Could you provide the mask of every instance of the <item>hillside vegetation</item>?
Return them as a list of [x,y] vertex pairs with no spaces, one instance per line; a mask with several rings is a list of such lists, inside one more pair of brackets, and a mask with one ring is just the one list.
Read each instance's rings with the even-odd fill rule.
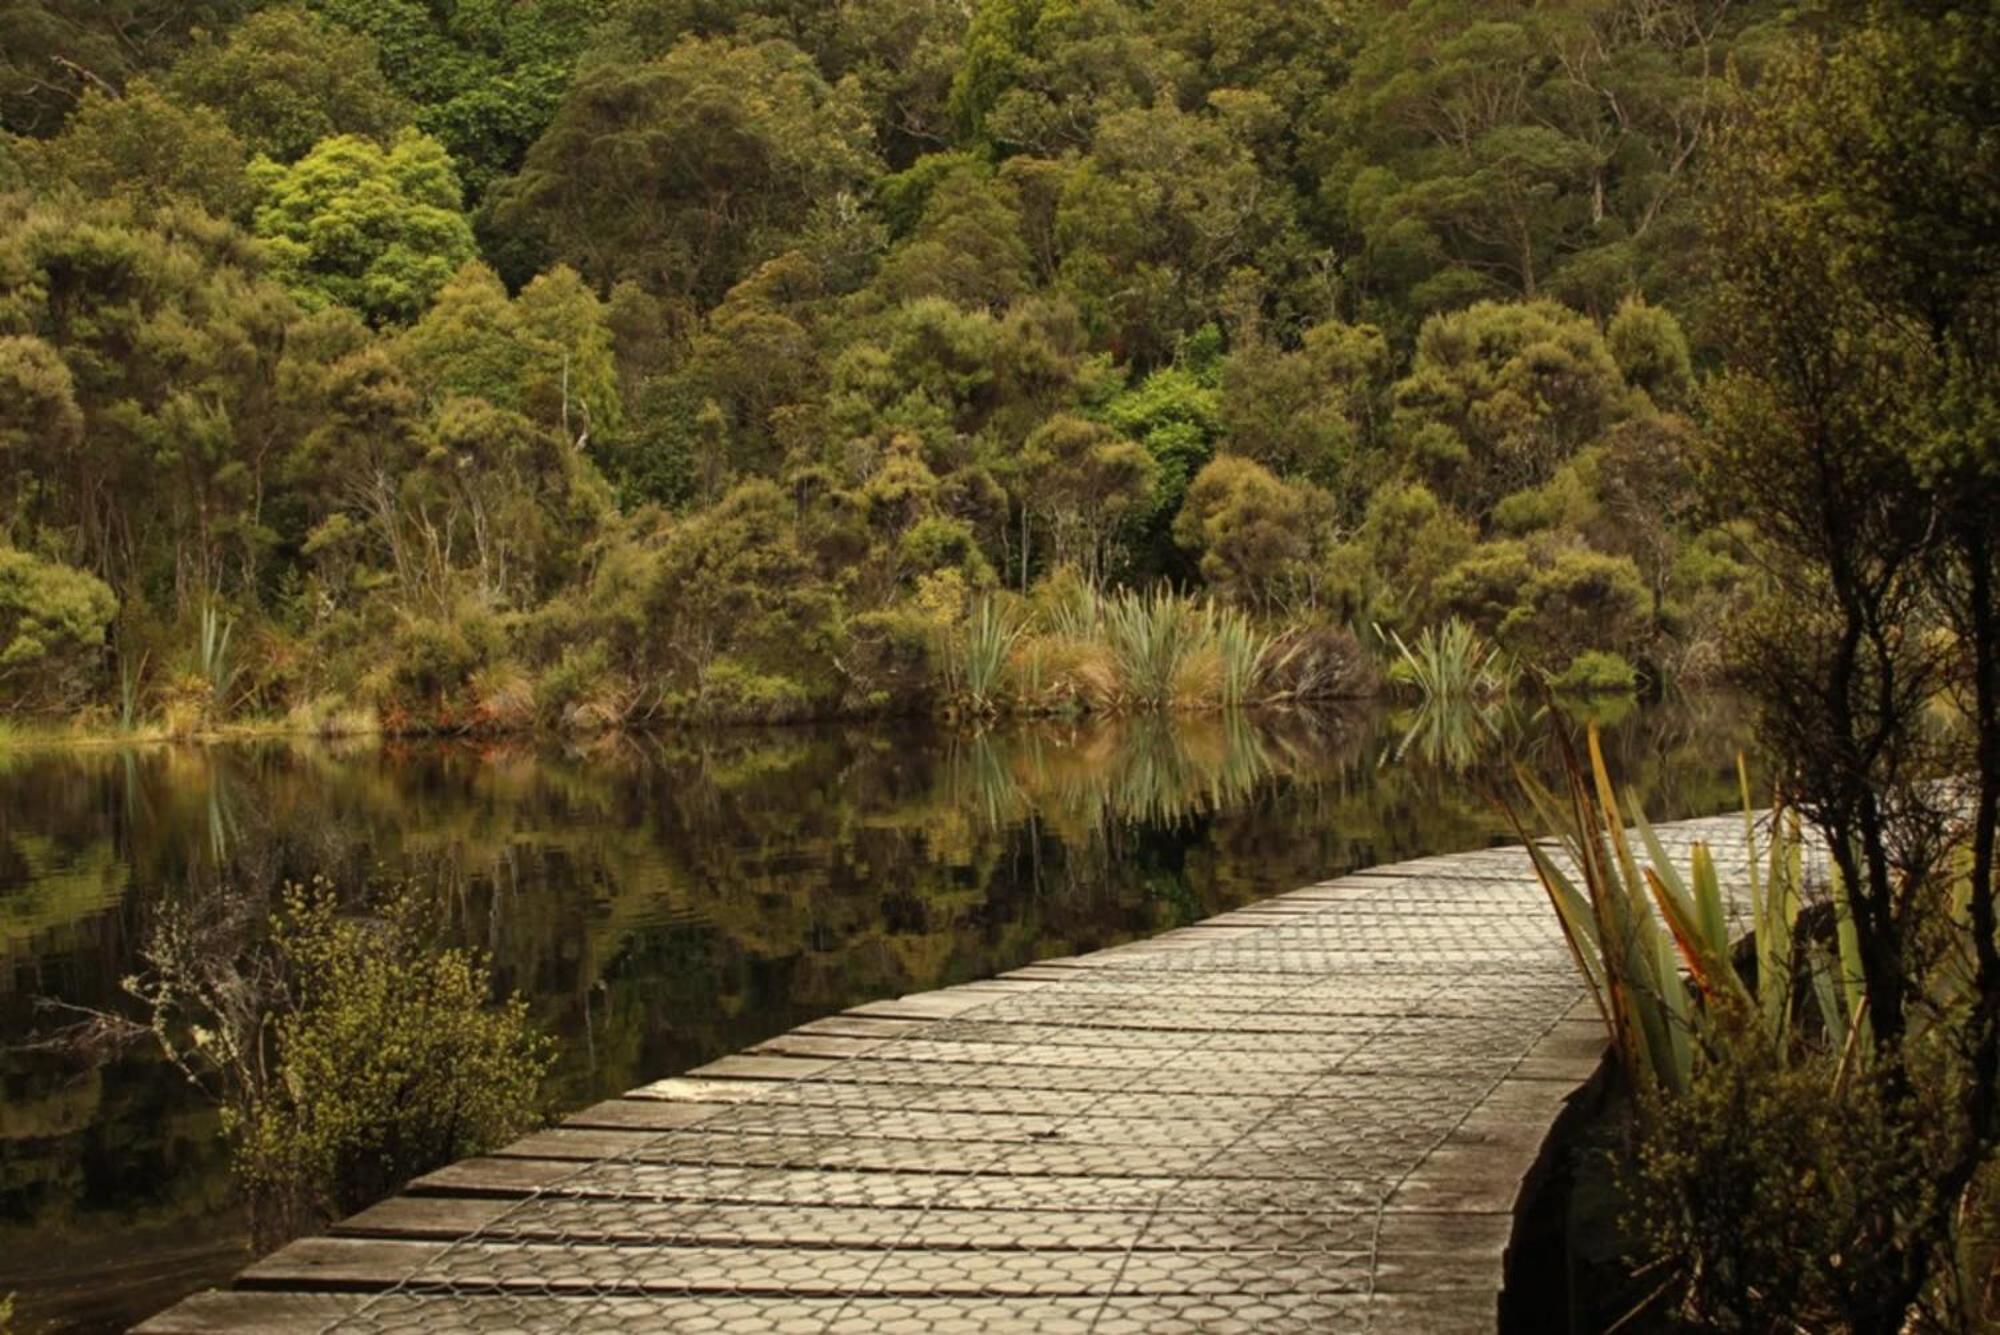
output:
[[185,734],[253,716],[327,730],[622,726],[667,719],[786,718],[918,708],[1073,710],[1231,703],[1372,690],[1383,644],[1458,620],[1517,669],[1581,689],[1712,677],[1720,627],[1749,594],[1741,532],[1695,501],[1684,448],[1708,340],[1698,221],[1707,145],[1764,64],[1804,22],[1776,3],[1171,0],[752,0],[314,0],[310,3],[10,0],[0,14],[0,686],[5,710]]

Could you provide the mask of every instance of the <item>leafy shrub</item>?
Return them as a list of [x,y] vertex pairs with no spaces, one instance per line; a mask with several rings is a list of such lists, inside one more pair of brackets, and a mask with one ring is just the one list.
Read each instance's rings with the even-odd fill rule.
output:
[[534,684],[534,710],[543,720],[563,723],[574,721],[577,711],[602,689],[608,669],[607,653],[602,643],[564,645],[557,663],[542,672]]
[[1635,1162],[1626,1168],[1630,1198],[1641,1205],[1633,1221],[1648,1256],[1680,1280],[1679,1313],[1705,1329],[1753,1331],[1896,1329],[1859,1320],[1895,1289],[1903,1223],[1923,1212],[1910,1209],[1930,1192],[1923,1122],[1893,1113],[1877,1076],[1842,1077],[1838,1054],[1820,1051],[1802,1060],[1781,1060],[1759,1027],[1736,1015],[1720,1016],[1703,1030],[1710,1051],[1681,1097],[1653,1100]]
[[287,1234],[306,1219],[336,1219],[388,1194],[414,1176],[503,1143],[538,1123],[538,1087],[552,1060],[552,1045],[530,1029],[525,1000],[515,997],[496,1009],[486,1005],[492,982],[484,961],[462,949],[433,950],[435,922],[413,893],[399,893],[370,921],[340,916],[330,885],[289,891],[273,939],[290,977],[290,1007],[274,1026],[278,1075],[225,1114],[225,1128],[235,1144],[235,1168],[248,1193],[260,1234],[282,1219]]
[[502,661],[508,650],[507,626],[500,616],[469,600],[440,619],[411,613],[400,617],[394,636],[392,661],[373,675],[374,696],[389,730],[459,730],[480,726],[476,680],[483,670]]
[[262,898],[223,896],[222,916],[210,922],[192,909],[164,913],[145,952],[150,971],[126,986],[149,1007],[152,1030],[179,1069],[220,1103],[236,1178],[247,1199],[254,1242],[265,1249],[381,1199],[415,1176],[504,1143],[540,1123],[539,1088],[553,1058],[551,1042],[533,1032],[520,997],[491,1006],[492,979],[484,960],[468,950],[438,947],[435,907],[406,889],[393,893],[367,918],[344,914],[332,885],[288,886],[267,942],[246,945],[242,934],[263,916]]
[[1558,692],[1580,694],[1619,693],[1634,691],[1638,682],[1638,674],[1631,664],[1617,654],[1592,650],[1578,655],[1551,683]]
[[1241,456],[1223,454],[1206,465],[1196,477],[1174,522],[1175,541],[1197,556],[1202,577],[1221,594],[1256,607],[1272,606],[1303,584],[1326,508],[1325,496],[1309,484],[1284,482],[1262,465]]
[[695,691],[670,695],[662,705],[665,713],[692,721],[719,723],[793,723],[810,717],[817,711],[813,697],[806,687],[791,677],[762,671],[736,658],[722,657],[711,663]]
[[840,660],[848,680],[845,703],[851,708],[872,712],[916,712],[928,706],[936,663],[937,620],[927,615],[899,609],[861,614],[849,622],[847,647]]
[[[1979,1078],[1952,1027],[1974,1002],[1963,955],[1944,949],[1923,978],[1939,1023],[1894,1045],[1883,1044],[1870,1007],[1858,928],[1839,878],[1816,886],[1798,817],[1780,811],[1764,850],[1744,774],[1746,893],[1753,951],[1736,950],[1724,881],[1706,845],[1694,844],[1686,873],[1675,867],[1632,796],[1622,812],[1593,726],[1589,767],[1570,754],[1564,798],[1523,779],[1543,825],[1556,833],[1563,861],[1541,844],[1528,849],[1637,1098],[1636,1155],[1627,1170],[1649,1256],[1637,1258],[1692,1328],[1751,1331],[1930,1329],[1912,1323],[1913,1307],[1946,1314],[1942,1328],[1972,1328],[1965,1311],[1993,1265],[1953,1275],[1954,1249],[1938,1242],[1992,1202],[1977,1177],[1953,1200],[1939,1196],[1941,1175],[1972,1146],[1949,1112],[1966,1080]],[[1971,887],[1945,888],[1948,898],[1963,899]]]
[[109,587],[86,572],[7,547],[0,547],[0,684],[19,699],[39,707],[58,708],[77,699],[87,687],[94,658],[104,644],[106,630],[119,606]]

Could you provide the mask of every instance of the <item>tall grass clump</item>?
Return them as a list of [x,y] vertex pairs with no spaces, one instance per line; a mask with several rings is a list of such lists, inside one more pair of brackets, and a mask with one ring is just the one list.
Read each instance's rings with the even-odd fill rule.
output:
[[207,683],[211,707],[219,718],[232,703],[240,665],[232,649],[234,622],[222,615],[212,603],[202,609],[196,646],[196,674]]
[[1440,626],[1426,627],[1412,647],[1395,630],[1381,632],[1399,653],[1387,674],[1392,684],[1415,691],[1428,700],[1487,699],[1507,694],[1514,673],[1503,652],[1483,639],[1471,624],[1455,616]]
[[1202,634],[1219,662],[1218,701],[1224,708],[1235,708],[1251,702],[1257,690],[1272,640],[1269,635],[1257,629],[1246,614],[1237,609],[1222,607],[1210,600],[1202,610]]
[[974,715],[990,715],[998,712],[1008,671],[1010,655],[1023,632],[995,598],[982,598],[971,607],[963,622],[949,632],[942,656],[948,694],[957,710]]
[[1125,702],[1139,708],[1161,708],[1175,703],[1183,665],[1195,649],[1202,629],[1189,601],[1163,588],[1147,592],[1124,590],[1103,601],[1103,629],[1115,661]]

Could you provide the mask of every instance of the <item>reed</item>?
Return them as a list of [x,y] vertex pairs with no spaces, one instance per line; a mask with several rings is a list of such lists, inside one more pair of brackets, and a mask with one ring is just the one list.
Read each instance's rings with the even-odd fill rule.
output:
[[136,663],[121,655],[119,662],[118,705],[118,730],[122,733],[130,733],[138,727],[142,697],[142,687],[147,657],[143,653]]

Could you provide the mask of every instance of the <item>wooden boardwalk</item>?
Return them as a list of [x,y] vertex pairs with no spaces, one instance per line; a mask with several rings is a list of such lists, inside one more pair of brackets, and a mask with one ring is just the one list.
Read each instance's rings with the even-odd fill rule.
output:
[[[139,1328],[148,1335],[225,1331],[611,1331],[1366,1330],[1416,1335],[1494,1329],[1518,1200],[1558,1113],[1599,1066],[1604,1036],[1523,851],[1517,848],[1438,857],[1355,873],[1128,946],[1031,966],[990,981],[860,1006],[692,1072],[631,1091],[484,1158],[463,1161],[412,1183],[406,1192],[251,1266],[230,1290],[196,1295]],[[1707,838],[1726,866],[1741,847],[1740,817],[1660,827],[1672,849]]]

